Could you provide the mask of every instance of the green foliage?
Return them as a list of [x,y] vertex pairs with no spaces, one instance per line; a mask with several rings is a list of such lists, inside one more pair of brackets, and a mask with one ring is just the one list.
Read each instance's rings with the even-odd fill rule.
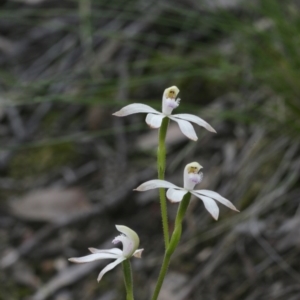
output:
[[[180,6],[168,7],[168,12],[155,19],[150,32],[134,36],[131,40],[126,40],[120,31],[111,32],[104,28],[97,29],[97,23],[114,14],[118,4],[113,2],[108,4],[102,1],[94,3],[95,9],[91,11],[91,21],[83,20],[88,23],[91,34],[101,35],[111,41],[119,42],[125,39],[125,45],[129,46],[132,50],[142,54],[144,58],[137,60],[130,60],[128,66],[131,72],[128,82],[130,89],[133,93],[133,99],[129,98],[128,102],[134,102],[134,94],[142,90],[148,90],[153,83],[160,82],[158,89],[162,89],[172,83],[184,88],[187,95],[193,94],[201,96],[194,100],[197,107],[199,99],[202,104],[231,92],[237,93],[236,100],[245,103],[250,101],[243,91],[258,91],[269,87],[270,93],[264,97],[257,108],[260,114],[264,115],[273,122],[278,122],[277,115],[281,114],[287,126],[299,131],[300,123],[288,122],[290,117],[295,118],[300,115],[300,105],[298,99],[300,92],[298,83],[300,78],[299,70],[300,60],[298,53],[300,42],[298,33],[300,29],[300,18],[299,11],[293,1],[278,1],[262,0],[258,6],[253,5],[243,8],[240,15],[220,9],[209,13],[204,13],[199,19],[199,12]],[[90,76],[85,69],[76,73],[64,73],[36,80],[20,87],[22,92],[14,95],[17,102],[47,101],[74,102],[86,104],[100,103],[104,105],[115,105],[119,80],[105,74],[115,72],[119,64],[114,61],[109,61],[102,65],[96,77]],[[35,22],[40,23],[44,17],[49,18],[58,13],[57,9],[47,10],[32,10],[26,15],[20,14],[25,19],[31,13],[34,17]],[[124,8],[117,18],[122,22],[136,20],[137,16],[134,5],[131,9]],[[62,80],[69,88],[63,93],[49,93],[49,88]],[[246,110],[242,109],[232,115],[238,123],[241,119],[241,115],[249,115],[248,106]],[[76,12],[75,6],[73,10],[60,10],[59,13],[67,15]],[[62,53],[55,63],[59,63],[66,57]],[[271,107],[274,111],[266,113],[265,106]],[[102,8],[106,8],[107,16],[100,13]],[[157,41],[156,46],[151,48],[151,40]],[[63,29],[72,32],[71,28],[66,27]],[[137,71],[143,75],[134,75]],[[158,107],[161,100],[156,100]],[[281,104],[277,108],[278,100]],[[284,113],[279,111],[283,107]],[[97,54],[97,49],[92,50]]]
[[34,149],[24,149],[16,154],[12,159],[10,163],[9,174],[12,178],[21,179],[28,178],[41,175],[41,174],[52,171],[61,166],[70,164],[74,162],[77,156],[76,152],[75,147],[72,143],[62,143],[55,145],[48,145],[43,147],[39,147]]

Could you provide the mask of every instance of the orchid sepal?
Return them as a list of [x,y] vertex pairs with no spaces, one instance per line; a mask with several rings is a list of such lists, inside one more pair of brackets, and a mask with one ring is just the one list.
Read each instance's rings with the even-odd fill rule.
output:
[[[216,192],[208,190],[194,190],[194,194],[198,194],[210,197],[228,207],[233,210],[237,212],[240,212],[229,200],[223,197],[219,194]],[[198,197],[197,195],[196,197]]]
[[144,104],[136,103],[132,103],[134,104],[130,104],[124,107],[120,110],[112,114],[112,115],[120,117],[122,117],[137,113],[148,113],[161,114],[161,113],[149,106]]
[[135,189],[133,190],[140,191],[146,191],[151,189],[162,188],[172,188],[179,189],[181,188],[167,181],[158,179],[154,179],[156,180],[151,180],[144,183],[139,186]]

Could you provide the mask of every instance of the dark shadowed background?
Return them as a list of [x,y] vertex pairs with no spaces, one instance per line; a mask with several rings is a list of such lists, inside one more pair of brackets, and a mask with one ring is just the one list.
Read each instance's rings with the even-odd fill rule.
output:
[[[196,114],[210,123],[219,133],[213,134],[197,126],[198,142],[191,142],[179,132],[177,124],[171,123],[169,128],[166,179],[181,186],[184,165],[195,160],[203,165],[204,179],[200,187],[218,192],[233,202],[241,212],[237,214],[221,205],[220,219],[216,223],[208,213],[200,200],[193,199],[185,219],[182,241],[173,258],[160,298],[164,300],[300,300],[300,157],[300,1],[274,0],[249,1],[243,0],[189,0],[183,1],[121,0],[3,0],[0,6],[0,300],[30,300],[116,300],[125,299],[121,266],[107,273],[99,284],[96,280],[98,273],[110,260],[80,265],[69,263],[66,258],[88,254],[88,247],[112,248],[111,240],[118,234],[113,225],[118,224],[129,226],[139,234],[144,253],[142,260],[132,259],[136,300],[148,300],[160,267],[164,248],[157,190],[140,193],[131,191],[144,181],[156,178],[157,130],[147,128],[144,113],[117,119],[111,114],[129,103],[144,103],[160,110],[162,94],[165,88],[175,84],[180,90],[181,105],[175,112]],[[168,203],[171,231],[173,227],[177,205]]]

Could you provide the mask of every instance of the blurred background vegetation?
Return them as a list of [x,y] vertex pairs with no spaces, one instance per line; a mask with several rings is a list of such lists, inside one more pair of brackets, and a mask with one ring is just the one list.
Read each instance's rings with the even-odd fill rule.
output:
[[[300,300],[300,208],[300,160],[299,156],[300,128],[300,2],[296,0],[213,0],[162,1],[150,0],[81,0],[77,1],[19,0],[3,0],[0,5],[0,196],[0,299],[66,300],[75,299],[119,300],[124,298],[121,268],[117,268],[106,275],[99,285],[95,278],[107,261],[73,266],[66,261],[68,257],[86,255],[88,247],[110,248],[112,239],[117,233],[113,224],[124,224],[137,231],[145,250],[143,259],[133,261],[136,299],[148,300],[162,259],[163,243],[157,192],[137,194],[131,190],[144,181],[155,178],[157,131],[147,128],[143,115],[133,115],[126,118],[116,118],[110,115],[129,103],[146,103],[160,110],[163,90],[172,85],[179,86],[181,103],[176,113],[193,113],[207,120],[219,133],[214,135],[200,128],[196,128],[199,139],[197,143],[189,141],[179,132],[176,124],[170,124],[168,139],[168,155],[166,179],[181,185],[184,165],[194,160],[204,165],[204,179],[200,187],[216,191],[232,201],[242,211],[237,214],[221,206],[220,221],[214,222],[199,201],[194,200],[187,215],[181,244],[174,257],[160,300],[263,299]],[[173,225],[177,205],[169,204],[170,231]]]

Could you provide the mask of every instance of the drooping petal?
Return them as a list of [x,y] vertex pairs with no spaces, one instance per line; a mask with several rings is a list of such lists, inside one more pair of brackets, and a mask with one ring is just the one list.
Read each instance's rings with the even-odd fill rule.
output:
[[161,115],[154,114],[148,113],[146,119],[146,123],[152,128],[160,128],[162,121],[162,120],[165,116],[161,114]]
[[210,198],[199,194],[194,192],[195,191],[191,191],[191,193],[202,200],[206,209],[212,216],[215,220],[218,220],[219,213],[219,209],[216,203],[213,199]]
[[235,206],[227,199],[223,197],[219,194],[213,191],[207,190],[196,190],[193,192],[200,194],[200,195],[204,195],[212,198],[218,201],[224,205],[235,211],[239,212]]
[[119,117],[123,117],[129,115],[137,113],[147,113],[162,114],[148,105],[137,103],[133,103],[135,104],[131,104],[124,107],[120,110],[112,114]]
[[113,243],[121,242],[123,245],[123,255],[126,259],[127,258],[131,257],[139,245],[139,238],[135,231],[125,226],[121,225],[116,225],[117,230],[123,234],[121,235],[116,237],[113,241]]
[[178,119],[173,116],[169,116],[169,118],[178,123],[179,126],[182,133],[190,139],[197,142],[198,138],[195,131],[193,127],[189,122],[178,118]]
[[119,258],[113,262],[107,265],[99,274],[97,279],[98,283],[106,273],[111,270],[127,258],[124,257],[121,257]]
[[115,259],[119,257],[119,255],[112,253],[96,253],[85,256],[76,258],[69,258],[68,260],[75,263],[85,263],[97,260],[104,259]]
[[182,200],[184,196],[188,191],[181,189],[183,190],[178,190],[171,188],[169,189],[168,190],[166,195],[168,199],[172,202],[178,202],[182,201]]
[[183,189],[167,181],[163,180],[155,179],[157,180],[151,180],[144,183],[139,186],[135,189],[133,190],[140,191],[145,191],[158,188],[172,188]]
[[142,254],[142,252],[145,250],[143,249],[138,249],[134,252],[133,256],[139,258],[141,258]]
[[122,255],[122,250],[121,250],[118,248],[114,248],[106,250],[97,249],[95,248],[88,248],[90,252],[94,254],[97,253],[108,253],[115,254],[119,256]]
[[199,117],[191,114],[175,114],[177,115],[173,115],[173,117],[181,119],[195,123],[207,129],[208,131],[216,133],[215,129],[205,121]]

